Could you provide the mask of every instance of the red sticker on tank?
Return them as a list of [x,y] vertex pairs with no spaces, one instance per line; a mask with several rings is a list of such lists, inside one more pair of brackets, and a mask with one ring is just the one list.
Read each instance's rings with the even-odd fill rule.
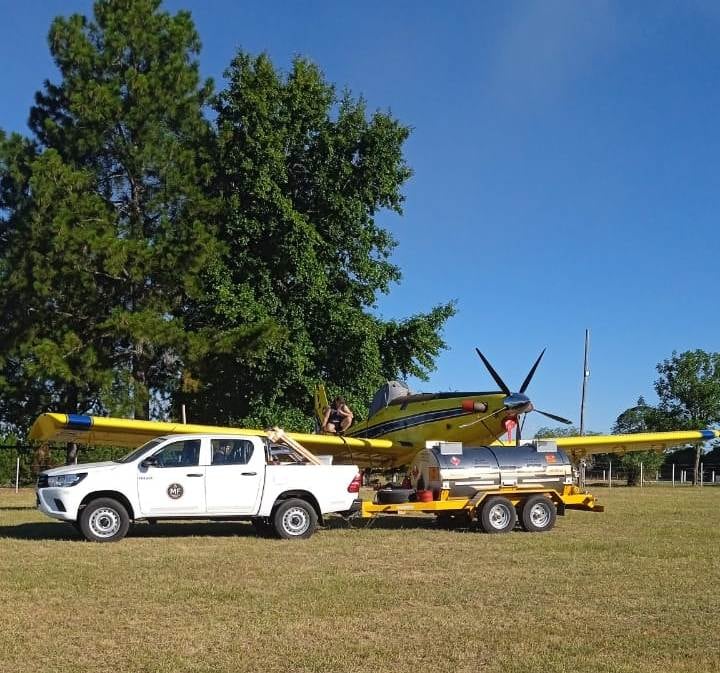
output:
[[547,454],[546,455],[546,460],[548,463],[552,463],[556,462],[556,458],[555,454],[549,453]]
[[452,456],[450,459],[451,464],[455,466],[459,465],[461,461],[459,457],[455,456]]

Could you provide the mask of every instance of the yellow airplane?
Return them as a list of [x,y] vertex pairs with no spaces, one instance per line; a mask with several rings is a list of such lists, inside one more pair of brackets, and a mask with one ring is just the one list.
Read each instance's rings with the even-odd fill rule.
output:
[[[386,468],[408,465],[418,451],[425,448],[426,441],[458,441],[467,446],[502,444],[500,437],[517,429],[516,443],[521,442],[519,417],[534,410],[558,422],[569,424],[568,419],[535,409],[526,392],[544,353],[540,354],[517,392],[512,392],[482,353],[476,349],[479,356],[499,387],[500,391],[413,394],[400,382],[387,382],[374,396],[366,420],[353,426],[346,435],[287,433],[296,441],[317,454],[333,455],[337,461]],[[73,414],[45,413],[36,420],[30,432],[29,439],[45,441],[74,441],[84,444],[135,447],[155,437],[172,434],[207,433],[266,435],[264,430],[136,420]],[[622,453],[641,450],[660,450],[720,438],[720,430],[699,430],[618,435],[600,435],[554,438],[556,444],[576,460],[597,453]],[[315,396],[315,412],[321,420],[328,403],[324,388],[320,385]]]

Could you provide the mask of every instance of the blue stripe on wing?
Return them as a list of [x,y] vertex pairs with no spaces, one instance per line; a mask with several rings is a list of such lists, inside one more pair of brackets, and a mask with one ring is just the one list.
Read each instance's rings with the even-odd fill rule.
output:
[[90,430],[93,423],[92,417],[87,415],[73,414],[68,414],[68,419],[66,427],[67,429],[76,430]]

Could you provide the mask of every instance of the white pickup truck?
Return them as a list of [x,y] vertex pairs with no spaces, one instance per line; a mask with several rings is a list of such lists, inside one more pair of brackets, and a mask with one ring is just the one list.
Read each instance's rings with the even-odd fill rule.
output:
[[37,487],[37,506],[47,516],[73,523],[88,541],[108,542],[123,539],[131,521],[182,518],[219,518],[250,519],[262,532],[273,532],[285,539],[308,538],[314,531],[319,520],[327,513],[348,513],[356,509],[361,478],[357,466],[310,464],[291,447],[274,445],[266,437],[230,435],[173,435],[153,439],[117,461],[71,465],[48,470],[39,475]]

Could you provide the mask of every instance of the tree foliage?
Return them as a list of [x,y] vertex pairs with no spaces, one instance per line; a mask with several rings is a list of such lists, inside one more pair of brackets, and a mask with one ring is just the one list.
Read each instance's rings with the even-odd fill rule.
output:
[[[700,430],[720,424],[720,353],[711,353],[699,349],[680,353],[673,352],[671,357],[658,364],[657,369],[660,376],[655,382],[655,389],[659,398],[659,408],[667,417],[676,429]],[[702,444],[698,443],[696,447],[693,480],[697,483]]]
[[386,112],[368,112],[364,100],[336,92],[316,66],[299,57],[285,76],[267,58],[238,53],[227,70],[227,87],[213,98],[212,83],[199,78],[199,38],[188,12],[162,12],[159,0],[97,0],[92,19],[78,15],[54,20],[49,33],[50,50],[60,73],[57,83],[45,82],[30,113],[31,138],[0,136],[0,425],[23,432],[41,411],[112,413],[144,418],[164,413],[183,401],[195,421],[284,423],[289,427],[308,427],[313,387],[323,379],[331,391],[343,391],[359,410],[384,378],[426,375],[443,345],[441,329],[455,309],[449,303],[403,320],[383,319],[374,311],[376,298],[401,277],[389,258],[396,241],[376,221],[382,209],[401,213],[402,187],[411,174],[402,154],[409,130]]
[[[580,436],[580,430],[575,426],[560,426],[554,427],[542,426],[535,432],[535,438],[541,439],[545,438],[566,437]],[[598,434],[596,433],[589,432],[585,434]]]
[[[646,403],[642,396],[637,399],[637,404],[621,413],[617,418],[612,430],[613,433],[627,434],[664,431],[672,430],[672,419],[663,411]],[[620,457],[620,464],[626,471],[628,487],[638,485],[641,475],[641,469],[647,473],[651,473],[659,469],[665,461],[665,454],[654,451],[645,451],[643,452],[630,452]]]
[[158,10],[159,0],[99,0],[94,7],[94,21],[79,15],[53,20],[48,40],[61,81],[44,84],[29,115],[33,141],[11,136],[0,148],[3,222],[0,300],[3,315],[0,389],[3,394],[3,423],[23,431],[37,412],[54,407],[70,412],[114,412],[149,418],[151,400],[162,401],[178,378],[183,361],[206,349],[208,341],[200,331],[186,331],[182,314],[188,299],[201,293],[201,273],[219,251],[211,220],[212,207],[203,189],[210,177],[205,164],[211,133],[201,109],[211,92],[210,83],[200,83],[197,59],[199,39],[187,12],[172,16]]
[[287,75],[279,73],[265,54],[255,58],[240,51],[226,73],[228,85],[215,99],[217,118],[216,189],[222,203],[221,234],[230,251],[213,277],[214,293],[208,296],[222,325],[239,325],[249,321],[272,321],[282,332],[261,360],[234,353],[215,359],[197,377],[202,382],[195,395],[186,397],[194,413],[217,422],[282,422],[291,427],[307,427],[314,387],[323,380],[332,391],[341,391],[360,412],[378,385],[388,378],[410,375],[425,378],[443,344],[439,331],[455,310],[450,303],[401,321],[380,319],[372,310],[378,293],[386,293],[401,271],[388,260],[396,241],[375,220],[382,208],[401,213],[401,187],[410,175],[401,150],[410,131],[385,112],[368,113],[364,102],[346,92],[338,96],[316,65],[297,57]]

